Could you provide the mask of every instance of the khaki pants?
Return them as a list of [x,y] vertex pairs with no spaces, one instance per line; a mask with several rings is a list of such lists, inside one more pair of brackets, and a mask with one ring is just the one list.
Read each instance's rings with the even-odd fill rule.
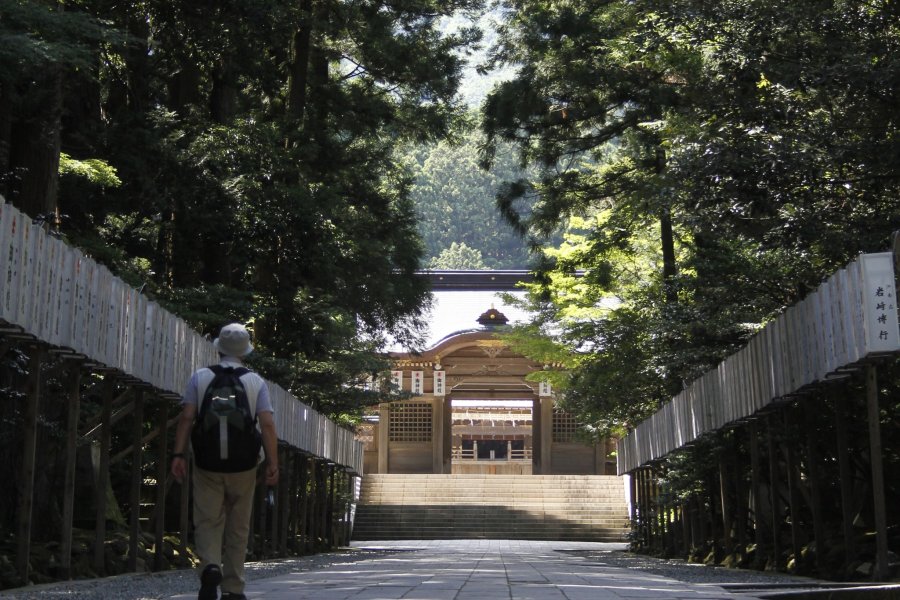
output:
[[201,560],[200,574],[208,564],[221,565],[223,577],[221,588],[222,592],[243,593],[245,584],[245,572],[244,568],[257,473],[256,469],[237,473],[221,473],[205,471],[195,466],[193,472],[194,494],[194,521],[196,550]]

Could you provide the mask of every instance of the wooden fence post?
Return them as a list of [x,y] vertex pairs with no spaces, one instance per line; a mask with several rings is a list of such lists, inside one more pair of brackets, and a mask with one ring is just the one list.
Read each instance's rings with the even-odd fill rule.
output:
[[144,398],[144,390],[139,388],[135,393],[135,404],[132,419],[132,459],[130,479],[130,524],[128,571],[137,571],[137,556],[139,541],[141,533],[140,521],[141,499],[141,489],[143,478],[142,470],[143,462],[143,447],[141,442],[143,434]]
[[298,510],[298,515],[301,547],[301,552],[307,552],[309,548],[309,465],[309,459],[304,453],[299,457],[300,469],[300,474],[298,486],[300,496]]
[[99,463],[95,489],[97,502],[96,511],[94,555],[94,568],[97,573],[105,574],[105,552],[107,509],[107,491],[110,479],[109,470],[110,458],[112,406],[116,384],[111,373],[106,373],[103,389],[103,403],[101,416],[100,451]]
[[179,505],[179,550],[183,556],[187,551],[190,528],[190,501],[192,486],[192,476],[193,462],[189,456],[186,462],[186,474],[180,486]]
[[853,472],[850,461],[849,444],[849,438],[847,428],[848,411],[846,409],[846,400],[840,392],[834,395],[835,415],[835,429],[841,494],[842,527],[845,549],[845,566],[850,564],[855,559],[855,543],[853,527],[853,509],[852,505],[853,487]]
[[346,503],[344,517],[345,530],[344,539],[344,546],[350,546],[352,535],[352,514],[355,486],[355,476],[348,472],[346,472],[347,489],[346,492]]
[[781,513],[779,501],[778,486],[780,479],[778,465],[778,451],[775,436],[775,415],[771,412],[766,418],[767,442],[769,469],[769,489],[771,516],[771,555],[774,568],[778,571],[781,559],[781,544],[780,539],[781,525]]
[[709,538],[712,543],[713,561],[716,565],[721,561],[720,542],[718,535],[718,522],[716,488],[716,481],[719,475],[715,472],[711,472],[707,474],[706,489],[708,497],[709,507],[708,523],[709,525]]
[[732,467],[733,475],[732,474],[734,501],[735,507],[733,521],[737,536],[737,540],[742,556],[745,552],[747,547],[747,529],[749,521],[749,496],[746,486],[745,472],[743,462],[743,455],[740,451],[740,445],[739,440],[735,439],[735,451],[733,455]]
[[75,480],[80,402],[81,368],[79,363],[75,363],[69,380],[67,415],[66,459],[63,498],[63,515],[61,549],[61,563],[62,573],[65,578],[71,578],[72,574],[71,566],[73,533]]
[[334,464],[327,465],[327,476],[329,481],[328,496],[326,507],[326,530],[328,541],[328,547],[332,548],[336,546],[335,537],[334,518],[335,506],[336,482],[337,470]]
[[[269,551],[271,556],[275,557],[279,556],[280,536],[279,528],[284,525],[280,521],[280,502],[277,500],[279,495],[274,487],[270,487],[264,483],[264,492],[266,496],[266,502],[270,519],[269,524],[270,528],[269,537]],[[281,444],[278,444],[276,452],[278,457],[280,468],[283,452]]]
[[726,453],[723,451],[719,453],[719,459],[718,464],[719,488],[722,516],[722,546],[726,556],[732,553],[734,542],[731,534],[732,528],[732,521],[733,517],[731,499],[728,488],[728,467],[725,456]]
[[165,557],[164,552],[164,539],[166,515],[165,505],[166,501],[168,462],[167,456],[168,438],[168,400],[162,399],[160,403],[160,411],[158,425],[159,429],[158,444],[157,481],[155,515],[155,546],[154,569],[158,571],[163,569]]
[[821,459],[817,445],[817,437],[815,433],[815,422],[812,405],[813,399],[806,397],[802,402],[805,420],[807,455],[807,475],[810,487],[810,506],[813,518],[813,527],[815,542],[815,565],[820,576],[825,576],[824,556],[825,552],[825,527],[821,503],[822,492],[821,477]]
[[640,467],[635,471],[637,480],[637,527],[639,548],[646,549],[649,541],[649,535],[647,531],[647,504],[646,481],[645,467]]
[[883,580],[887,578],[888,572],[887,516],[886,512],[880,422],[879,397],[876,366],[872,364],[866,366],[867,409],[868,417],[871,473],[876,533],[876,557],[874,575],[874,580]]
[[327,517],[328,505],[328,469],[327,464],[324,459],[317,460],[317,521],[318,539],[320,546],[327,547],[328,541],[328,533],[327,529],[328,521]]
[[784,448],[786,463],[787,480],[789,492],[789,509],[791,520],[791,543],[796,568],[801,566],[802,561],[801,550],[799,515],[800,508],[799,475],[795,460],[795,454],[791,441],[791,435],[787,428],[789,421],[789,409],[784,411],[784,421],[785,433]]
[[753,499],[753,519],[754,529],[753,534],[754,540],[757,545],[756,561],[757,565],[764,565],[764,555],[770,546],[767,523],[764,507],[764,497],[762,492],[761,473],[761,463],[759,443],[759,422],[754,420],[749,423],[750,451],[750,464],[751,484]]
[[258,483],[255,490],[254,503],[255,509],[256,529],[258,533],[258,539],[255,545],[257,559],[261,559],[268,556],[268,545],[267,541],[268,531],[267,522],[268,524],[267,514],[268,510],[267,503],[267,490],[264,483]]
[[692,497],[693,509],[693,519],[696,525],[691,528],[695,531],[694,540],[694,547],[701,548],[709,538],[707,513],[703,505],[704,500],[699,494]]
[[288,552],[288,538],[292,524],[291,519],[291,500],[289,492],[291,488],[293,471],[292,466],[292,453],[289,447],[285,447],[282,452],[280,464],[281,472],[277,490],[279,499],[278,505],[279,509],[279,520],[281,524],[279,535],[279,555],[286,556]]
[[298,452],[294,450],[290,452],[291,458],[289,468],[290,477],[288,494],[289,502],[288,522],[290,530],[289,535],[289,546],[292,552],[297,552],[300,531],[299,528],[298,509],[299,503],[299,492],[298,485],[300,460]]
[[28,362],[29,368],[23,431],[23,453],[22,474],[19,487],[17,553],[17,569],[23,584],[28,584],[30,575],[31,529],[34,492],[34,481],[36,461],[37,429],[37,422],[39,410],[41,371],[43,352],[40,347],[36,346],[30,349]]

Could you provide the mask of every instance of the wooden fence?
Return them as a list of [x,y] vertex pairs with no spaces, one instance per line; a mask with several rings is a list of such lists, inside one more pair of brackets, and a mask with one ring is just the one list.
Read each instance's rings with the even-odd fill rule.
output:
[[833,275],[812,294],[767,325],[742,349],[699,378],[652,416],[641,423],[618,443],[618,474],[624,474],[657,460],[707,434],[714,432],[752,416],[772,404],[789,398],[816,384],[843,377],[849,372],[863,368],[870,358],[898,353],[900,347],[893,253],[864,254]]
[[[694,557],[738,564],[751,558],[758,568],[792,569],[806,573],[813,567],[821,577],[858,577],[860,572],[878,581],[890,577],[888,531],[899,515],[887,509],[897,502],[886,498],[877,364],[883,362],[896,373],[895,359],[900,349],[895,270],[900,253],[900,234],[894,234],[894,253],[864,254],[824,282],[813,294],[789,309],[755,335],[745,347],[702,376],[618,442],[618,473],[630,475],[634,547],[645,551]],[[681,460],[690,460],[696,467],[692,490],[671,482],[669,476]],[[675,462],[665,460],[670,453],[687,448]],[[855,397],[865,396],[862,406]],[[864,460],[852,460],[853,452]],[[850,377],[862,371],[865,377]]]
[[[26,215],[0,199],[0,325],[60,350],[83,356],[86,360],[153,387],[161,397],[179,397],[191,373],[198,368],[219,361],[211,343],[181,320],[116,277],[106,268],[46,232]],[[353,434],[299,401],[277,385],[269,382],[279,438],[291,446],[361,475],[363,467],[363,448]]]

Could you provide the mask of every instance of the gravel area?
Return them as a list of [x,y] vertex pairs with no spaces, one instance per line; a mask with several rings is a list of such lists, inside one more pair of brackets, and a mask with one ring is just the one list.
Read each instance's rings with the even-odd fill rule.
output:
[[657,575],[690,583],[767,585],[787,584],[817,583],[821,580],[775,572],[728,568],[695,563],[689,563],[683,560],[654,558],[622,551],[563,550],[566,554],[576,555],[591,561],[611,566],[643,571]]
[[[200,585],[195,570],[178,570],[153,573],[129,574],[100,579],[82,580],[32,586],[25,588],[17,588],[0,592],[0,598],[20,600],[58,599],[73,600],[104,600],[117,599],[140,600],[157,600],[178,594],[196,592]],[[246,568],[249,581],[274,577],[288,573],[323,568],[333,565],[346,564],[393,554],[398,550],[375,550],[350,548],[339,551],[293,558],[259,562],[247,562]]]

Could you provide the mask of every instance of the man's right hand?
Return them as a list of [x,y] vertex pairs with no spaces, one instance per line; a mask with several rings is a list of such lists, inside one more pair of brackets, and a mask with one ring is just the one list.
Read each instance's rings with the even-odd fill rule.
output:
[[187,473],[187,460],[183,457],[176,457],[172,459],[171,468],[171,473],[178,483],[183,483],[184,480]]

